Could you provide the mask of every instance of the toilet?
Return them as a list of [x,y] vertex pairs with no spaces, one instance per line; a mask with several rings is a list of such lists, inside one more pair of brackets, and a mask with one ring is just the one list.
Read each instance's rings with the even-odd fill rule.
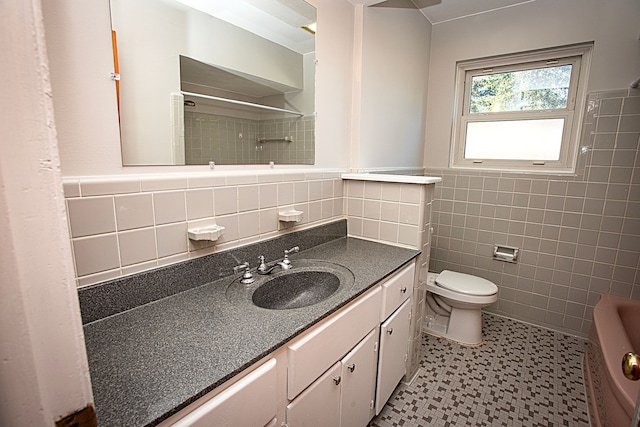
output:
[[440,273],[428,273],[427,280],[426,313],[423,330],[428,333],[455,341],[463,345],[474,346],[482,344],[482,314],[481,309],[497,301],[498,287],[491,281],[472,275],[445,270]]

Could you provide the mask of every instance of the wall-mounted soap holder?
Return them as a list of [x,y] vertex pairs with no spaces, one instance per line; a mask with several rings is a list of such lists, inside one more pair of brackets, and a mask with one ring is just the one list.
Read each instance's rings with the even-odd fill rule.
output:
[[278,213],[278,217],[279,221],[284,222],[298,222],[302,220],[303,212],[304,211],[290,210],[289,211],[285,211],[281,212]]
[[518,258],[519,250],[518,248],[506,246],[496,245],[495,244],[493,254],[493,259],[496,260],[514,263],[516,263]]
[[223,233],[225,229],[224,227],[217,225],[204,226],[206,227],[192,228],[188,229],[188,235],[189,239],[197,241],[207,240],[208,241],[216,241]]

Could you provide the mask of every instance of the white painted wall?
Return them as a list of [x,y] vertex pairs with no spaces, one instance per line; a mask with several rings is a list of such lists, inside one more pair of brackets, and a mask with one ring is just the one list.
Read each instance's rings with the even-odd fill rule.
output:
[[315,98],[317,115],[315,127],[316,167],[348,168],[349,162],[349,153],[351,133],[351,121],[354,27],[354,8],[345,0],[309,0],[309,3],[317,8],[317,24],[318,34],[316,38],[316,87]]
[[595,0],[538,0],[525,4],[439,24],[433,26],[430,62],[424,163],[426,167],[446,168],[449,164],[449,149],[450,145],[456,62],[464,60],[591,41],[595,42],[588,86],[588,92],[610,89],[624,89],[640,75],[640,3],[636,0],[613,0],[604,2]]
[[303,86],[304,90],[297,92],[288,93],[284,96],[285,100],[284,108],[302,112],[306,115],[311,115],[315,110],[315,64],[316,56],[314,51],[303,55]]
[[79,0],[64,0],[55,2],[45,1],[43,7],[47,45],[49,59],[60,154],[63,175],[74,175],[115,174],[123,172],[121,157],[115,86],[109,75],[114,69],[112,50],[109,7],[108,0],[87,2]]
[[[152,173],[208,172],[208,166],[188,166],[122,167],[114,83],[108,77],[113,68],[110,29],[109,1],[105,0],[88,2],[80,0],[61,0],[56,2],[45,2],[44,10],[51,65],[52,82],[58,127],[63,172],[65,176],[109,175]],[[318,36],[316,54],[319,62],[316,68],[316,109],[318,113],[316,124],[316,168],[347,168],[349,161],[349,143],[351,132],[350,114],[351,108],[351,85],[353,61],[353,7],[345,0],[312,0],[311,4],[317,8],[318,31],[325,34]],[[216,170],[267,170],[268,166],[219,166]],[[287,169],[300,168],[300,166],[282,167]]]
[[0,3],[0,50],[3,56],[3,78],[0,84],[2,95],[0,102],[0,130],[3,142],[0,146],[0,233],[2,240],[0,251],[0,407],[0,426],[53,426],[55,421],[92,403],[92,398],[66,219],[55,124],[40,0],[7,0]]
[[424,136],[424,120],[426,113],[427,80],[429,73],[429,54],[431,34],[431,23],[407,0],[396,0],[374,7],[364,7],[363,22],[361,95],[358,159],[355,166],[361,169],[393,167],[422,167]]

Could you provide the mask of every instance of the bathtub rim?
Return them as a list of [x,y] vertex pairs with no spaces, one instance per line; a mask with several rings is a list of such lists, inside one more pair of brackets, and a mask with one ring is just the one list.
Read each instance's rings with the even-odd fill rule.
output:
[[633,352],[634,350],[629,339],[624,331],[624,326],[618,312],[618,307],[622,305],[627,306],[637,306],[640,311],[640,301],[634,301],[609,295],[602,294],[593,311],[593,322],[599,342],[595,344],[600,346],[611,383],[611,388],[619,401],[627,404],[623,406],[629,417],[633,417],[636,399],[640,389],[640,381],[631,381],[624,376],[621,367],[622,358],[628,352]]

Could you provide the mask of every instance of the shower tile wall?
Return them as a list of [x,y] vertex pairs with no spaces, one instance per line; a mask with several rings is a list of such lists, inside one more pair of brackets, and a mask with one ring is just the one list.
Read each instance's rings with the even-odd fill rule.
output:
[[[209,114],[184,111],[185,129],[185,160],[187,165],[201,165],[214,161],[219,164],[249,164],[257,162],[257,152],[255,148],[259,130],[259,120],[240,119]],[[241,133],[243,138],[238,138]]]
[[[314,164],[314,117],[310,116],[295,118],[260,120],[241,119],[217,115],[184,111],[185,131],[185,160],[187,165],[202,165],[213,161],[219,164],[266,164],[271,161],[277,164]],[[258,138],[283,138],[290,137],[293,142],[277,141],[258,143]]]
[[[437,185],[434,203],[431,269],[438,272],[447,269],[479,275],[495,282],[500,287],[498,303],[487,310],[497,313],[586,337],[592,318],[592,311],[601,293],[640,300],[640,157],[638,153],[640,133],[640,90],[621,90],[589,94],[582,131],[581,147],[588,147],[588,152],[579,155],[576,176],[570,176],[481,172],[446,169],[426,169],[426,175],[442,176],[443,182]],[[514,264],[491,260],[494,243],[521,248],[520,261]]]
[[305,164],[310,165],[314,164],[315,142],[315,118],[312,116],[305,116],[300,118],[296,118],[265,120],[260,121],[259,137],[267,139],[288,137],[292,138],[292,142],[278,141],[259,144],[258,157],[258,163],[267,163],[272,160],[277,164]]

